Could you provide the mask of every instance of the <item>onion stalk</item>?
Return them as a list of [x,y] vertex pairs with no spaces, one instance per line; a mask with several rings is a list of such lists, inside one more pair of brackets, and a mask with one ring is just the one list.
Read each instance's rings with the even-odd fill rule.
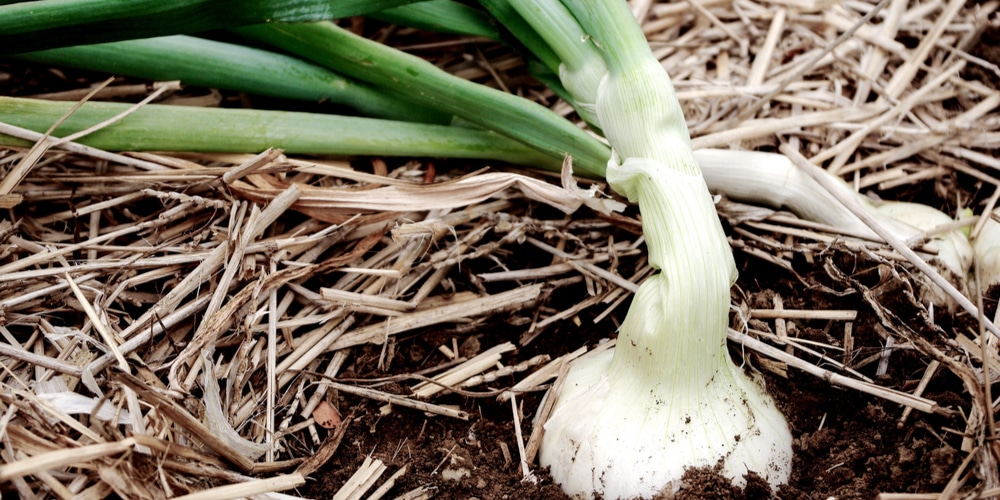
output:
[[791,469],[791,435],[786,422],[762,387],[733,364],[726,346],[730,287],[736,279],[736,265],[693,151],[684,119],[667,72],[653,56],[626,3],[613,0],[564,1],[606,62],[607,72],[599,82],[595,105],[598,122],[613,148],[606,175],[612,188],[640,206],[651,266],[661,271],[642,283],[621,326],[616,347],[601,355],[578,360],[569,371],[542,440],[540,461],[568,494],[585,497],[637,498],[678,491],[685,468],[722,464],[722,473],[740,485],[749,470],[757,473],[775,487],[786,481]]
[[[742,202],[791,210],[804,219],[825,224],[851,233],[874,239],[880,239],[870,228],[835,198],[828,190],[798,168],[785,156],[772,153],[707,149],[694,152],[711,189]],[[840,178],[825,174],[833,181],[828,184],[847,196],[854,196],[874,219],[899,239],[911,245],[919,244],[933,253],[937,265],[958,289],[965,290],[965,278],[971,266],[973,250],[967,237],[962,230],[956,229],[927,237],[926,232],[954,222],[949,216],[938,210],[922,204],[871,200],[855,192]],[[952,308],[956,304],[938,287],[922,275],[918,278],[922,283],[921,291],[923,300]]]
[[555,1],[508,0],[510,4],[545,41],[557,55],[561,62],[558,68],[560,79],[568,92],[572,95],[574,107],[583,119],[592,125],[597,125],[596,103],[597,91],[601,80],[607,73],[607,68],[601,56],[587,39],[587,35],[575,20],[572,14],[562,3]]

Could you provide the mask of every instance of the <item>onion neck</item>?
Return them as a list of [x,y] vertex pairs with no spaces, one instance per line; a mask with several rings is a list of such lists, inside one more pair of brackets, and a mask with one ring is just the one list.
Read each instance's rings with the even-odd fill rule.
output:
[[736,276],[735,263],[702,175],[679,172],[660,162],[633,158],[620,165],[609,164],[608,177],[615,189],[640,205],[651,265],[661,272],[647,280],[639,289],[621,328],[609,375],[611,383],[622,382],[646,392],[655,387],[676,391],[685,388],[696,391],[711,383],[721,369],[733,369],[726,347],[726,331],[730,298],[729,289]]

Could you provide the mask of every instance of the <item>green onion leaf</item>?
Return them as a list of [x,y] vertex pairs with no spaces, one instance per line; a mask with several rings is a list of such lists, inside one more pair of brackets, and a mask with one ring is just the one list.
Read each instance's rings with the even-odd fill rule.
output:
[[299,22],[325,20],[366,14],[410,3],[414,0],[41,0],[0,6],[0,54],[35,51],[58,47],[189,33],[269,22]]
[[500,38],[498,27],[491,17],[482,11],[451,0],[426,0],[373,13],[366,16],[375,19],[393,24],[436,32],[485,37],[496,40]]
[[488,10],[512,35],[553,73],[558,73],[558,69],[561,62],[559,58],[545,40],[513,7],[507,0],[479,0],[480,4]]
[[364,84],[345,78],[326,69],[292,57],[263,50],[187,36],[173,36],[53,49],[44,51],[21,54],[15,57],[29,61],[162,81],[179,80],[188,85],[237,91],[266,96],[315,101],[324,100],[349,106],[369,116],[427,123],[449,124],[451,116],[395,99]]
[[325,23],[260,25],[237,29],[238,33],[271,44],[332,69],[339,73],[368,82],[386,92],[422,105],[450,113],[476,125],[508,136],[558,159],[571,154],[578,172],[602,177],[610,154],[608,148],[579,128],[546,108],[522,98],[453,76],[420,58],[355,35],[333,24]]
[[[290,154],[341,156],[374,155],[382,156],[470,158],[489,159],[554,170],[561,164],[552,158],[493,132],[470,128],[410,123],[377,119],[293,112],[191,107],[150,104],[137,110],[118,122],[78,139],[78,143],[106,150],[257,153],[271,147],[281,148]],[[0,97],[0,122],[43,133],[77,103],[5,97]],[[113,117],[129,108],[128,104],[87,102],[54,131],[53,137],[64,137]],[[0,144],[25,147],[31,143],[0,134]]]

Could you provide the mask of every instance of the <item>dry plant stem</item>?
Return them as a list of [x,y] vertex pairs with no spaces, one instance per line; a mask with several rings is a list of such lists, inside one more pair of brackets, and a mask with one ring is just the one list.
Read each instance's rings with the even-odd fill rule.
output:
[[[577,303],[572,306],[532,324],[527,333],[530,335],[536,335],[549,325],[554,323],[574,316],[580,312],[602,302],[609,294],[605,293],[600,295],[593,295]],[[523,339],[521,344],[527,344],[529,340],[533,340],[534,336]]]
[[[898,17],[892,18],[901,4],[905,8],[905,3],[898,0],[893,0],[884,16],[877,32],[872,26],[863,26],[854,34],[860,39],[872,45],[873,51],[863,55],[860,62],[859,69],[868,80],[863,88],[859,88],[854,100],[856,104],[863,101],[858,98],[863,95],[867,97],[872,88],[871,80],[875,80],[879,73],[884,67],[886,52],[905,59],[908,55],[906,46],[895,40],[895,33],[898,26]],[[834,5],[824,13],[824,22],[840,30],[850,29],[856,21],[857,14],[848,11],[841,5]]]
[[531,302],[540,295],[542,285],[529,285],[505,292],[476,299],[415,312],[401,318],[393,319],[386,325],[378,324],[360,328],[343,335],[330,346],[330,351],[365,343],[382,343],[386,337],[405,331],[496,311],[502,311],[512,307],[519,307]]
[[526,371],[550,361],[551,357],[546,354],[540,354],[515,365],[504,367],[481,375],[477,375],[469,378],[460,384],[460,388],[464,389],[477,386],[486,383],[494,382],[502,377],[506,377],[518,373]]
[[276,367],[277,372],[281,374],[277,382],[279,387],[285,386],[294,377],[293,372],[304,369],[323,353],[331,350],[330,345],[342,336],[355,322],[354,315],[345,317],[342,321],[330,321],[313,332],[309,336],[302,338],[298,344],[294,347],[294,351],[285,357]]
[[[182,365],[195,358],[202,348],[213,343],[221,328],[215,325],[226,323],[232,318],[227,316],[215,317],[222,312],[221,303],[226,297],[230,283],[238,270],[247,244],[258,237],[263,231],[273,224],[277,217],[289,209],[301,194],[301,190],[294,184],[276,198],[256,217],[251,216],[236,242],[226,271],[205,313],[206,319],[199,327],[194,338],[184,350],[180,353],[171,366],[168,378],[175,389],[184,390],[190,387],[190,383],[181,383],[177,373]],[[191,371],[188,376],[189,381],[197,374],[197,370],[192,363]],[[226,245],[221,245],[223,251],[229,250]],[[231,311],[225,311],[226,315],[231,315]]]
[[817,164],[830,158],[837,157],[827,170],[832,174],[836,175],[849,157],[856,149],[870,134],[891,121],[908,112],[925,98],[930,92],[939,90],[946,81],[965,67],[964,61],[960,61],[936,76],[929,82],[918,89],[896,104],[887,112],[868,122],[864,128],[854,132],[847,138],[828,148],[810,159],[812,163]]
[[728,335],[730,340],[762,354],[823,379],[835,385],[839,385],[885,399],[889,401],[927,413],[948,413],[933,401],[849,378],[823,369],[735,330],[729,328]]
[[992,214],[997,202],[1000,201],[1000,185],[994,184],[994,191],[988,200],[982,211],[984,215],[977,220],[975,225],[970,234],[970,239],[974,241],[978,237],[986,223],[990,220],[989,214]]
[[298,467],[295,472],[304,476],[310,476],[320,468],[335,454],[354,419],[353,414],[345,418],[335,432],[329,434],[325,440],[313,454],[305,459]]
[[[21,498],[34,498],[34,491],[29,486],[23,477],[16,477],[10,480],[13,485],[15,490]],[[11,450],[12,448],[9,440],[5,440],[5,448],[0,451],[0,458],[3,458],[6,463],[14,463],[21,457],[13,457]]]
[[951,0],[940,15],[936,17],[936,22],[929,32],[922,37],[920,43],[911,55],[895,72],[892,78],[886,86],[885,90],[888,95],[897,99],[911,84],[915,76],[928,56],[931,50],[937,43],[946,28],[950,25],[952,20],[966,3],[962,0]]
[[[486,282],[532,280],[537,280],[550,278],[570,272],[578,268],[569,263],[560,263],[547,266],[530,269],[503,271],[477,274],[477,277]],[[599,253],[588,259],[572,258],[573,262],[577,264],[584,262],[595,265],[607,262],[612,259],[608,253]],[[638,250],[631,249],[624,245],[619,245],[614,248],[619,257],[627,257],[642,254]]]
[[746,53],[748,49],[748,45],[746,39],[737,35],[724,23],[709,11],[703,3],[707,3],[700,0],[687,0],[687,3],[707,19],[715,26],[727,34],[727,36],[739,44],[741,53]]
[[329,382],[334,379],[348,357],[347,351],[339,351],[334,354],[332,359],[328,364],[322,376],[323,380],[319,383],[308,402],[304,405],[300,414],[304,418],[308,418],[324,399],[330,387]]
[[517,444],[520,460],[520,465],[522,477],[526,479],[532,477],[533,475],[530,469],[521,429],[521,419],[516,400],[516,396],[512,395],[510,400],[513,413],[513,420],[515,432],[515,437]]
[[[254,478],[235,472],[229,470],[228,466],[222,466],[210,465],[203,463],[180,461],[168,458],[161,462],[161,467],[165,470],[174,471],[198,477],[215,479],[231,483],[241,483],[254,480]],[[165,484],[164,491],[170,494],[169,485]],[[168,481],[162,480],[163,484]]]
[[259,479],[251,481],[212,488],[195,493],[176,497],[179,500],[224,500],[251,497],[268,493],[287,490],[301,486],[306,482],[304,477],[298,474],[290,474],[263,479]]
[[852,321],[856,319],[858,311],[854,310],[803,310],[781,309],[751,309],[750,312],[751,317],[759,319],[772,319],[776,318],[789,319],[821,319],[839,321]]
[[136,444],[135,438],[127,438],[116,442],[96,444],[70,449],[52,451],[29,458],[6,464],[0,465],[0,481],[8,481],[38,472],[56,469],[85,463],[106,456],[119,454],[132,449]]
[[334,500],[360,500],[364,494],[385,471],[386,467],[381,460],[375,459],[368,455],[362,464],[343,486],[339,489],[333,497]]
[[633,293],[638,289],[638,286],[622,277],[611,273],[588,262],[579,260],[568,254],[534,238],[528,236],[527,241],[528,241],[539,248],[560,258],[583,274],[604,279]]
[[[913,393],[914,396],[920,397],[923,393],[930,381],[936,373],[941,363],[936,360],[932,360],[928,365],[923,376],[922,377]],[[897,425],[898,428],[903,428],[907,419],[912,411],[912,407],[905,407]]]
[[[801,154],[787,145],[781,145],[780,150],[815,180],[823,186],[845,206],[874,231],[899,253],[922,272],[970,314],[976,317],[980,316],[978,308],[930,265],[912,250],[879,224],[858,204],[857,200],[846,196],[841,196],[840,190],[833,188],[828,178],[820,172],[816,172],[817,167],[808,162]],[[994,335],[1000,337],[1000,329],[984,317],[984,327]]]
[[[149,195],[143,191],[136,193],[131,193],[101,202],[95,203],[72,210],[61,212],[47,216],[35,218],[34,222],[39,225],[46,225],[55,222],[74,218],[82,215],[86,215],[115,207],[119,205],[130,203]],[[92,239],[97,236],[91,236]]]
[[166,398],[137,378],[126,373],[116,372],[113,376],[125,385],[131,388],[148,403],[154,404],[158,412],[165,415],[187,432],[235,466],[244,473],[250,472],[253,468],[253,463],[216,436],[202,423],[175,402]]
[[[916,140],[877,154],[872,155],[854,163],[846,165],[839,172],[847,173],[864,168],[890,164],[908,157],[925,150],[941,145],[951,138],[951,134],[943,133],[935,133],[920,138]],[[1000,105],[1000,92],[995,92],[969,110],[952,120],[952,126],[959,130],[969,127]]]
[[76,272],[106,271],[119,269],[126,265],[133,268],[153,268],[198,262],[202,260],[202,256],[198,254],[188,254],[190,255],[155,257],[146,259],[101,261],[76,265],[71,267],[67,266],[56,266],[30,271],[16,272],[0,276],[0,282],[8,282],[21,281],[32,278],[49,277],[68,273],[72,274]]
[[[515,394],[529,390],[540,386],[549,380],[558,376],[562,371],[564,366],[568,366],[569,362],[587,353],[587,347],[582,347],[572,352],[564,355],[551,361],[543,367],[529,375],[513,386],[509,390],[502,393],[497,397],[497,401],[504,402]],[[595,348],[594,352],[602,351],[615,345],[615,340],[604,343],[600,347]]]
[[883,8],[887,5],[889,0],[882,0],[874,7],[851,28],[843,33],[832,43],[828,45],[807,62],[797,71],[781,82],[779,83],[778,87],[767,94],[741,113],[735,120],[737,123],[742,122],[759,111],[766,105],[771,102],[774,97],[781,93],[790,82],[798,81],[820,61],[846,40],[850,39],[856,31],[866,24]]
[[[808,347],[802,345],[803,340],[790,337],[786,335],[782,336],[752,329],[747,329],[748,332],[756,335],[762,338],[769,339],[780,345],[786,345],[786,352],[792,355],[795,350],[800,351],[815,357],[819,360],[836,368],[844,371],[864,382],[873,384],[874,380],[868,377],[854,369],[845,365],[845,364],[829,358],[824,353],[818,352]],[[832,346],[826,346],[829,348],[836,349]]]
[[158,318],[165,316],[176,309],[182,299],[203,285],[221,266],[224,261],[227,250],[226,245],[219,245],[203,258],[202,263],[145,313],[120,333],[123,338],[128,339],[142,329],[147,327]]
[[278,160],[282,155],[283,151],[279,149],[269,148],[268,149],[242,163],[241,165],[226,172],[222,177],[223,182],[227,184],[231,184],[265,167]]
[[395,498],[395,500],[427,500],[433,498],[436,491],[435,488],[427,486],[421,486],[409,491]]
[[41,367],[52,370],[58,373],[74,377],[81,377],[83,370],[77,366],[58,361],[46,355],[36,354],[26,350],[15,347],[6,343],[0,343],[0,355],[8,357]]
[[949,173],[948,168],[942,167],[924,169],[915,173],[899,177],[892,181],[881,182],[877,185],[879,190],[888,190],[899,187],[918,183],[918,181],[928,180],[932,180],[943,177]]
[[747,81],[748,86],[759,86],[764,82],[764,78],[768,68],[768,63],[772,58],[782,32],[784,28],[787,12],[785,8],[779,8],[773,19],[762,47],[755,56]]
[[[155,336],[163,333],[193,315],[207,305],[211,297],[211,293],[207,292],[196,299],[191,300],[164,317],[152,317],[148,322],[142,323],[135,322],[129,326],[137,325],[134,330],[137,334],[119,346],[119,350],[124,354],[130,353],[147,343]],[[105,368],[114,362],[114,357],[109,353],[93,361],[83,369],[84,373],[96,373]]]
[[28,152],[0,183],[0,196],[5,207],[12,207],[20,201],[19,197],[9,198],[13,190],[28,174],[51,144],[50,135],[59,124],[102,88],[110,84],[113,79],[109,78],[89,92],[80,102],[52,125],[41,138],[32,145]]
[[[983,359],[982,356],[984,352],[981,344],[979,340],[974,341],[960,333],[956,335],[955,340],[958,346],[966,352],[966,354],[976,361],[982,363]],[[995,350],[990,355],[990,364],[1000,363],[1000,357]],[[993,344],[992,342],[988,342],[988,346]],[[991,339],[987,336],[988,341]]]
[[420,411],[455,418],[462,420],[468,420],[469,416],[467,412],[408,398],[371,389],[362,388],[343,384],[335,382],[327,382],[329,387],[345,393],[353,394],[377,401],[414,409]]
[[[124,227],[78,244],[69,245],[56,249],[47,249],[42,246],[15,236],[11,238],[12,242],[33,252],[33,255],[8,264],[0,268],[0,281],[7,281],[17,271],[33,266],[45,263],[60,256],[66,255],[99,243],[116,239],[127,235],[161,227],[173,221],[171,217],[163,217]],[[81,265],[76,265],[71,269],[81,269]],[[182,211],[176,215],[186,215]]]
[[[269,463],[275,460],[275,403],[277,395],[276,378],[277,336],[277,323],[279,314],[277,296],[277,289],[272,289],[269,295],[266,364],[267,383],[266,388],[266,417],[265,424],[266,438],[265,443],[268,445],[266,459]],[[273,274],[277,271],[276,261],[271,258],[269,271]]]
[[489,349],[461,364],[433,378],[433,382],[429,381],[421,382],[412,388],[412,392],[419,397],[428,397],[443,391],[448,387],[459,386],[473,376],[477,375],[498,364],[502,354],[516,349],[513,344],[506,342]]
[[[818,236],[811,239],[814,239],[825,244],[823,245],[809,245],[815,249],[820,249],[831,243],[841,243],[847,248],[854,251],[874,254],[886,260],[902,262],[907,260],[905,257],[891,250],[884,250],[885,246],[870,243],[866,241],[855,241],[851,239],[842,239]],[[786,250],[785,246],[756,237],[748,234],[744,231],[737,231],[742,235],[747,236],[748,238],[761,241],[776,249]],[[748,223],[745,224],[751,227],[764,228],[769,225],[762,224]],[[788,264],[787,259],[780,259],[784,267],[793,270]],[[774,232],[788,234],[788,231],[777,230]],[[927,253],[933,255],[933,251]]]
[[408,469],[408,465],[404,465],[391,476],[377,489],[373,493],[367,497],[367,500],[378,500],[382,498],[391,491],[398,479],[405,475]]
[[1000,170],[1000,159],[980,153],[964,147],[951,146],[947,146],[941,149],[947,153],[957,158],[966,159],[979,164],[996,170]]
[[325,287],[321,289],[321,294],[322,299],[330,301],[334,305],[356,309],[360,306],[364,306],[374,309],[382,309],[386,315],[390,315],[397,314],[414,309],[417,305],[410,301],[405,301],[383,297],[384,296],[365,293],[352,292]]
[[[985,331],[985,324],[986,318],[983,312],[983,291],[979,285],[982,281],[980,270],[977,266],[974,273],[976,288],[977,307],[979,311],[978,322],[978,340],[981,349],[983,402],[985,422],[985,440],[989,443],[997,444],[997,433],[993,401],[991,390],[994,378],[993,373],[992,362],[997,353]],[[990,471],[986,476],[986,486],[998,486],[998,475],[996,471]],[[993,450],[991,445],[985,454]],[[1000,456],[994,458],[994,465]]]
[[114,339],[112,334],[103,320],[94,309],[87,298],[77,284],[67,273],[64,278],[74,293],[83,308],[85,313],[89,318],[93,326],[99,333],[106,347],[116,359],[118,364],[119,369],[127,372],[131,370],[124,357],[118,348],[118,342]]
[[[9,312],[18,311],[24,303],[47,296],[53,293],[68,287],[68,283],[64,281],[57,284],[45,287],[36,287],[35,289],[29,288],[22,291],[22,294],[0,302],[0,307]],[[79,277],[80,282],[87,282],[101,275],[98,273],[88,273]]]
[[246,246],[262,234],[266,229],[272,225],[279,216],[285,212],[298,200],[302,193],[297,184],[293,184],[271,201],[263,211],[254,211],[232,242],[233,248],[225,271],[218,287],[218,291],[210,303],[206,311],[206,316],[212,316],[218,311],[234,277],[241,267],[240,265],[246,250]]
[[969,452],[963,461],[955,470],[951,478],[941,493],[940,498],[953,498],[957,495],[958,491],[964,484],[966,480],[965,471],[972,462],[976,454],[973,452]]
[[726,130],[691,138],[691,143],[694,150],[718,147],[723,147],[729,144],[741,141],[770,137],[776,134],[802,127],[812,127],[842,122],[848,122],[865,120],[884,111],[889,106],[881,104],[871,104],[855,108],[836,109],[827,111],[819,111],[786,118],[767,118],[747,121],[738,126],[724,129]]
[[34,474],[55,496],[61,499],[68,500],[73,497],[73,493],[64,485],[46,471],[41,471]]
[[[160,452],[168,454],[173,457],[188,460],[195,461],[206,467],[212,467],[217,469],[226,467],[226,463],[214,456],[205,453],[200,450],[184,446],[174,442],[169,442],[152,436],[144,435],[133,436],[138,444]],[[245,476],[241,476],[243,481],[250,479]]]
[[[118,343],[103,318],[99,316],[82,291],[67,273],[64,277],[76,296],[93,326],[99,333],[106,347],[115,356],[120,370],[127,373],[131,373],[131,368],[118,348]],[[146,428],[139,403],[134,392],[126,387],[125,393],[128,409],[133,418],[131,425],[134,434],[146,434]],[[100,388],[87,383],[87,379],[82,379],[90,390],[100,395],[102,394]],[[63,261],[64,265],[69,268],[68,263]],[[140,451],[145,451],[145,447],[140,447]]]
[[[498,363],[502,354],[514,350],[514,345],[508,342],[496,346],[457,366],[435,377],[429,381],[421,382],[410,389],[416,397],[426,398],[445,390],[449,387],[455,387],[460,385],[471,377],[479,374]],[[385,405],[380,410],[383,415],[391,412],[391,405]]]
[[530,466],[535,461],[544,431],[544,424],[548,419],[552,412],[555,402],[558,398],[565,384],[565,376],[569,369],[569,363],[565,362],[561,362],[559,366],[559,371],[554,384],[543,400],[542,404],[535,418],[531,433],[525,447],[523,461]]

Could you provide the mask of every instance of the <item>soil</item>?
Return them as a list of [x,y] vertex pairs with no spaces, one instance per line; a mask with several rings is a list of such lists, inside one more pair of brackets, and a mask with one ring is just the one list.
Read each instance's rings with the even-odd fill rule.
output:
[[[766,385],[787,417],[793,431],[795,456],[792,479],[775,494],[780,499],[871,498],[881,492],[937,492],[949,481],[959,456],[960,436],[940,434],[940,428],[964,429],[962,418],[914,413],[901,425],[902,407],[855,391],[838,388],[811,375],[789,370],[787,379],[765,372]],[[335,457],[318,472],[303,493],[312,498],[326,497],[339,488],[369,454],[397,468],[409,463],[410,469],[394,491],[405,491],[423,485],[434,485],[436,498],[450,499],[567,498],[543,471],[536,472],[537,483],[522,481],[517,458],[517,447],[511,405],[488,398],[463,398],[455,396],[440,402],[457,404],[473,416],[468,422],[427,416],[403,408],[381,417],[377,405],[343,395],[337,400],[340,410],[355,417]],[[884,342],[876,315],[857,292],[839,298],[817,286],[810,289],[751,258],[742,257],[739,288],[751,307],[769,307],[776,291],[786,299],[785,308],[854,309],[861,311],[854,332],[857,360],[881,351]],[[561,326],[516,352],[510,364],[543,352],[556,356],[613,334],[609,322],[589,327]],[[770,489],[759,480],[742,491],[711,469],[690,470],[679,498],[771,499]],[[392,373],[420,370],[434,344],[447,343],[456,332],[423,332],[397,344]],[[914,351],[894,351],[886,375],[876,378],[879,385],[911,391],[926,369],[924,358]],[[965,400],[959,380],[946,374],[935,377],[924,395],[944,406]],[[482,324],[475,335],[492,345],[506,339],[516,343],[521,331],[505,323]],[[372,378],[386,374],[377,372],[378,348],[373,346],[358,355],[358,361],[344,377]],[[821,323],[796,325],[798,337],[839,345],[831,326]],[[528,436],[541,395],[530,395],[520,399],[523,435]],[[839,258],[853,261],[856,276],[878,268],[879,263],[858,261],[844,251]],[[468,474],[456,480],[445,479],[446,470],[468,470]],[[858,370],[874,378],[877,362]],[[806,279],[833,285],[831,278],[817,275]],[[623,304],[615,313],[621,319],[627,309]],[[591,318],[581,315],[582,325],[592,325]],[[900,317],[908,318],[912,311],[901,310]],[[733,358],[739,362],[741,353],[733,350]],[[756,366],[755,356],[746,360]]]

